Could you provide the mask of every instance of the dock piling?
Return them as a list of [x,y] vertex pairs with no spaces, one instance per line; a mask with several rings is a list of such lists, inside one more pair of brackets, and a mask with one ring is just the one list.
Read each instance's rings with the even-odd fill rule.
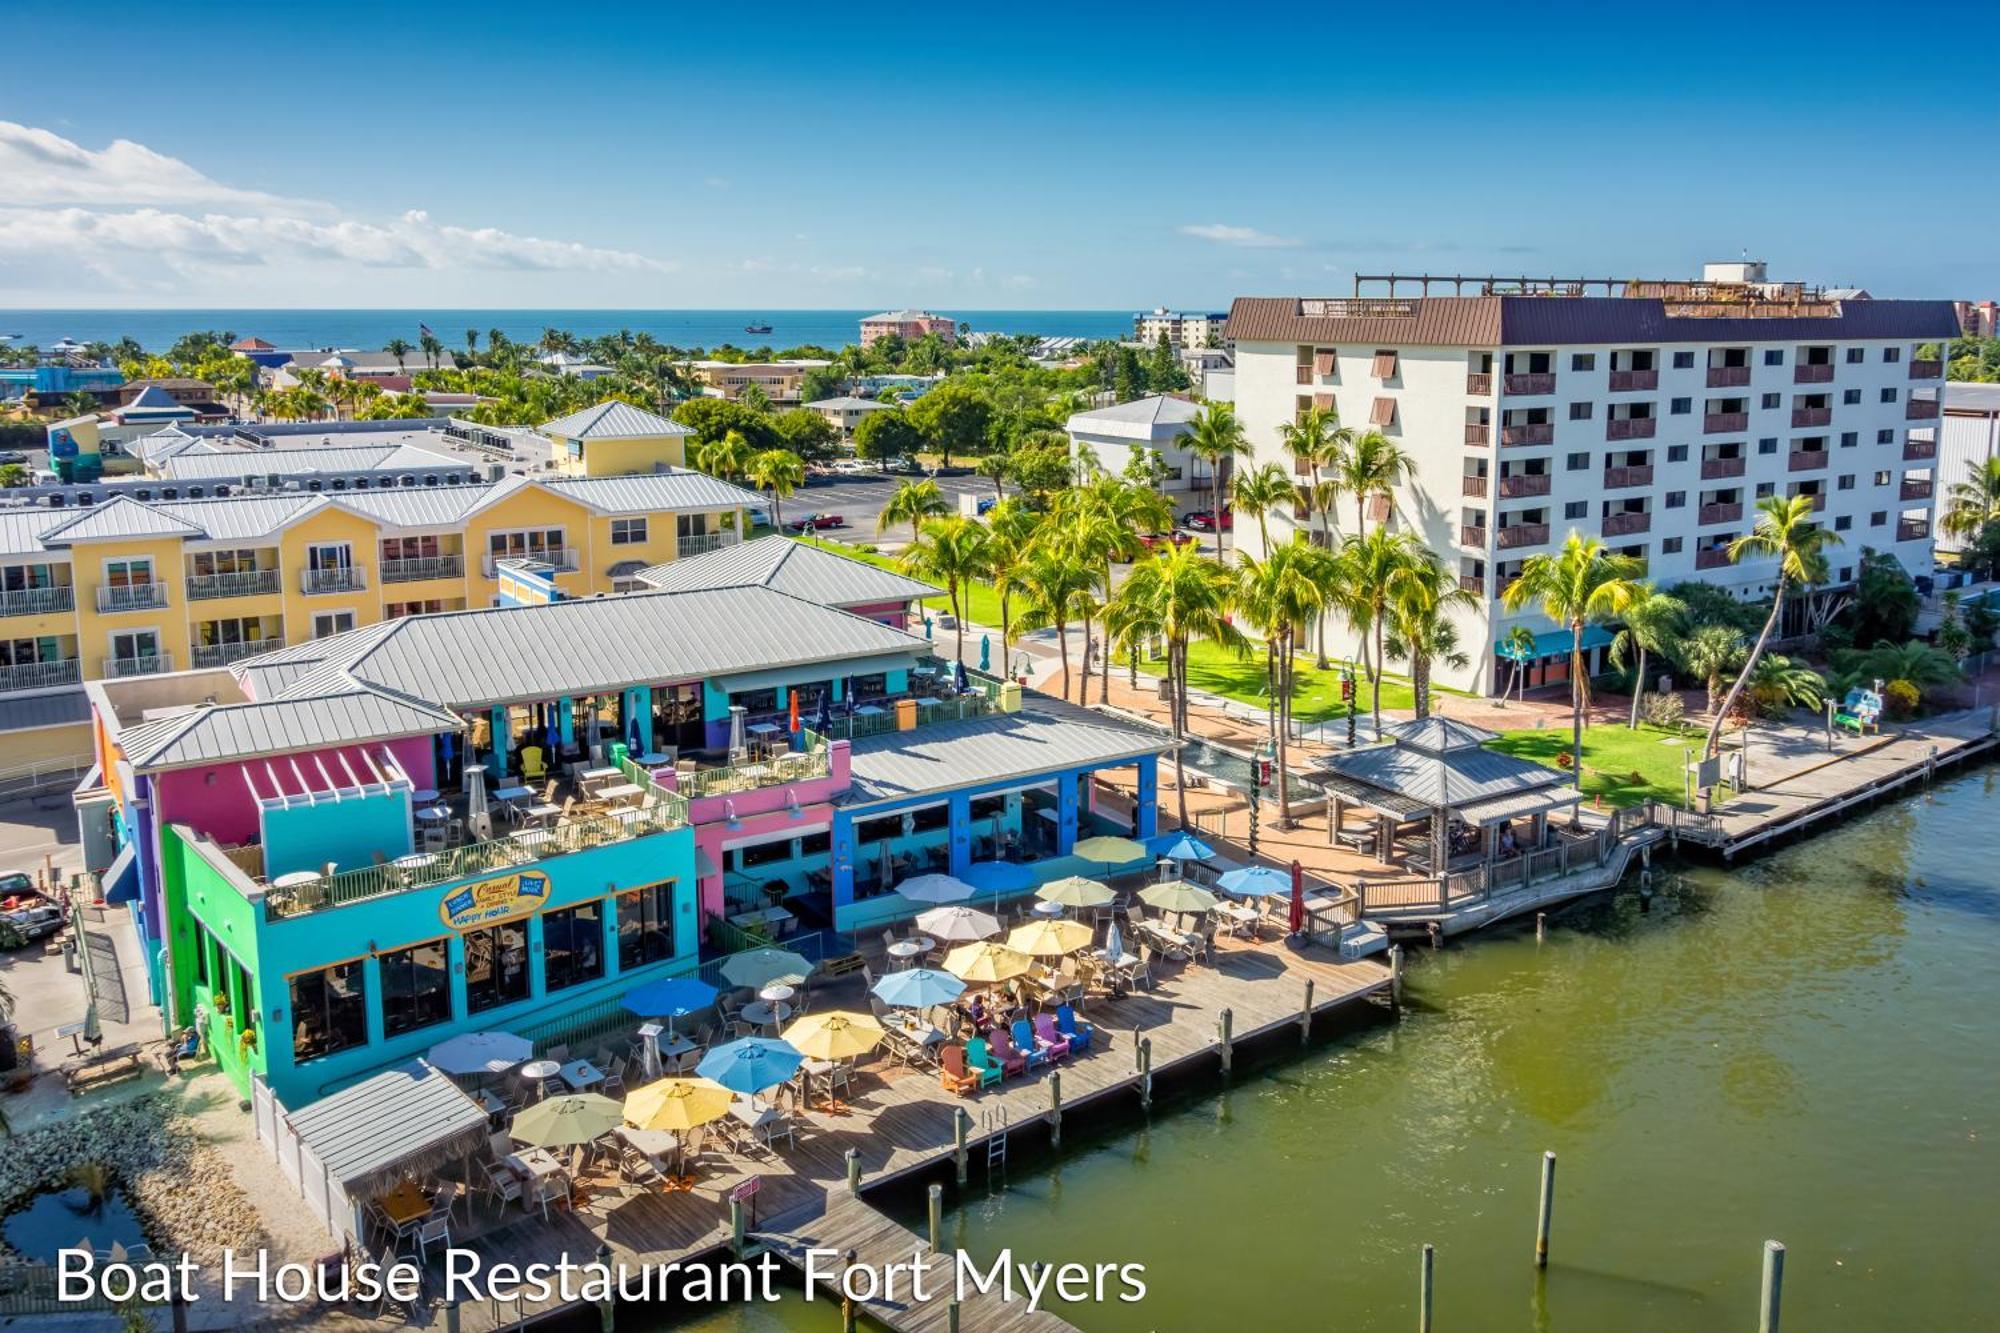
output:
[[[599,1322],[601,1333],[614,1333],[617,1302],[608,1290],[606,1295],[598,1303]],[[612,1271],[613,1254],[608,1242],[601,1242],[596,1253],[597,1263],[602,1266],[603,1271],[608,1273]]]
[[956,1107],[954,1111],[954,1159],[957,1184],[962,1187],[968,1182],[968,1142],[970,1117],[963,1107]]
[[1150,1038],[1141,1038],[1138,1044],[1139,1087],[1142,1110],[1150,1112],[1152,1101],[1152,1079],[1151,1074],[1152,1050]]
[[842,1294],[842,1325],[843,1333],[857,1333],[858,1325],[858,1309],[857,1304],[850,1291],[848,1275],[857,1262],[859,1257],[857,1250],[849,1249],[846,1254],[841,1284]]
[[1433,1244],[1425,1243],[1422,1248],[1420,1279],[1419,1333],[1432,1333],[1433,1326],[1434,1272],[1435,1249]]
[[848,1148],[845,1153],[846,1179],[850,1194],[860,1195],[862,1171],[859,1150],[855,1148]]
[[1543,1155],[1535,1250],[1535,1265],[1539,1270],[1547,1267],[1555,1182],[1556,1154],[1552,1151],[1546,1151]]
[[928,1188],[927,1192],[929,1245],[934,1253],[942,1251],[942,1204],[943,1188],[941,1184],[933,1183]]
[[730,1202],[731,1232],[731,1250],[736,1258],[741,1259],[744,1255],[746,1247],[746,1217],[744,1200],[733,1197]]
[[959,1333],[960,1325],[960,1303],[956,1300],[952,1300],[947,1307],[947,1325],[948,1333]]
[[1547,933],[1547,914],[1539,911],[1536,915],[1536,938],[1538,943],[1545,942]]
[[448,1300],[443,1303],[442,1311],[443,1315],[443,1326],[446,1333],[460,1333],[461,1327],[461,1315],[457,1300]]
[[1233,1017],[1232,1009],[1224,1007],[1218,1017],[1218,1031],[1221,1069],[1226,1078],[1231,1072],[1233,1060],[1233,1043],[1232,1039]]
[[1050,1072],[1049,1087],[1051,1101],[1050,1122],[1052,1147],[1060,1147],[1061,1139],[1062,1108],[1061,1071],[1053,1068]]
[[1759,1333],[1779,1333],[1783,1275],[1786,1247],[1778,1240],[1766,1240],[1764,1247]]
[[1391,1001],[1394,1006],[1400,1007],[1403,1000],[1403,976],[1404,954],[1401,944],[1393,944],[1389,946],[1388,955],[1391,972]]
[[1311,1023],[1314,1006],[1314,981],[1309,976],[1305,982],[1304,998],[1300,1018],[1300,1038],[1302,1046],[1310,1041]]

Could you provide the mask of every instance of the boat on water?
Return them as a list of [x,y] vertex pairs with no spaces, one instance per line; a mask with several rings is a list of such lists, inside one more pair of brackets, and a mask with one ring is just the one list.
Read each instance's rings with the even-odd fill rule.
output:
[[744,332],[751,334],[771,334],[772,326],[767,323],[752,322],[744,327]]

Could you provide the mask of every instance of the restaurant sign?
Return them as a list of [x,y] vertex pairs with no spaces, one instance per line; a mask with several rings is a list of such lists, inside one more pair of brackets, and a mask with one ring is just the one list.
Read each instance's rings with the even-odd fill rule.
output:
[[533,914],[548,903],[551,890],[550,878],[545,872],[525,871],[460,885],[449,892],[440,904],[441,917],[448,927],[461,931],[478,928]]

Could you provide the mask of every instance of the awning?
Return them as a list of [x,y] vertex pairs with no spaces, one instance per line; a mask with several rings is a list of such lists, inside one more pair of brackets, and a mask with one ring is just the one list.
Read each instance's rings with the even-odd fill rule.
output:
[[823,682],[831,676],[843,679],[909,669],[915,664],[914,654],[902,653],[815,664],[808,664],[740,673],[716,678],[713,683],[717,689],[726,694],[742,693],[763,689],[773,689],[796,683]]
[[696,853],[698,877],[703,878],[712,877],[720,872],[714,860],[705,850],[697,848]]
[[640,560],[628,560],[615,563],[608,571],[609,576],[613,578],[628,578],[636,576],[645,569],[649,567],[648,562]]
[[104,900],[109,904],[117,905],[138,901],[141,895],[141,887],[137,870],[134,844],[128,842],[117,854],[100,879]]
[[328,1181],[342,1187],[350,1198],[365,1198],[391,1186],[406,1174],[425,1175],[485,1147],[490,1127],[486,1113],[447,1076],[421,1059],[371,1078],[286,1115],[300,1142],[323,1166]]
[[1534,790],[1507,794],[1463,807],[1454,813],[1465,823],[1482,827],[1502,823],[1517,818],[1546,813],[1578,804],[1583,797],[1575,789],[1565,786],[1552,786]]
[[[1534,661],[1550,657],[1566,655],[1571,651],[1571,632],[1565,629],[1535,634],[1533,648],[1524,653],[1518,652],[1510,642],[1504,639],[1495,641],[1495,651],[1499,657],[1512,661]],[[1611,630],[1599,625],[1588,625],[1582,631],[1581,646],[1585,651],[1612,643],[1615,636]]]

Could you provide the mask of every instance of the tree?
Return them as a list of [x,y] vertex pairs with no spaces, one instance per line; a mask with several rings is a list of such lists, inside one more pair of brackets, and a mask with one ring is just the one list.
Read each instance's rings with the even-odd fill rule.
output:
[[[1339,425],[1337,413],[1334,409],[1315,406],[1301,411],[1296,420],[1280,427],[1281,448],[1293,461],[1293,471],[1300,479],[1297,490],[1307,532],[1314,532],[1316,515],[1322,508],[1321,501],[1337,496],[1339,483],[1335,481],[1319,482],[1316,473],[1332,464],[1352,442],[1352,432]],[[1324,651],[1321,647],[1319,656],[1324,660]],[[1331,519],[1330,504],[1326,511]]]
[[1297,650],[1306,626],[1322,604],[1323,592],[1312,565],[1324,553],[1296,533],[1292,540],[1266,550],[1264,557],[1241,560],[1235,597],[1236,607],[1265,640],[1267,684],[1272,711],[1280,828],[1291,827],[1290,786],[1286,778]]
[[1694,677],[1703,681],[1706,689],[1706,707],[1712,713],[1716,711],[1722,680],[1740,667],[1746,655],[1746,637],[1732,625],[1711,623],[1697,627],[1682,643],[1681,660],[1684,667]]
[[847,387],[845,378],[837,366],[809,367],[801,376],[800,389],[800,401],[807,404],[841,396]]
[[817,411],[801,407],[777,414],[769,424],[784,448],[809,462],[831,457],[838,438],[838,431],[831,422]]
[[427,364],[432,370],[437,368],[443,349],[442,343],[434,334],[426,332],[420,335],[419,343]]
[[992,403],[980,389],[961,379],[950,378],[928,391],[906,410],[911,422],[948,467],[954,452],[969,453],[984,447],[993,416]]
[[977,520],[960,515],[946,515],[927,519],[919,527],[910,546],[905,551],[899,563],[907,573],[945,585],[954,621],[956,641],[955,661],[964,661],[964,619],[961,607],[961,590],[967,585],[990,574],[989,548],[992,533]]
[[1533,658],[1536,646],[1536,637],[1533,631],[1522,625],[1516,625],[1508,633],[1503,641],[1507,650],[1505,654],[1511,663],[1512,671],[1509,681],[1509,692],[1515,693],[1518,703],[1524,696],[1524,685],[1527,663]]
[[720,439],[697,445],[695,454],[697,468],[724,481],[741,477],[751,459],[757,452],[741,433],[731,430]]
[[1253,471],[1237,473],[1232,480],[1230,490],[1231,508],[1238,516],[1253,515],[1258,523],[1261,551],[1270,552],[1271,546],[1267,517],[1270,512],[1296,503],[1298,493],[1292,477],[1280,463],[1267,463]]
[[699,444],[720,440],[733,431],[758,450],[776,447],[781,443],[775,427],[775,419],[739,402],[704,396],[692,398],[678,404],[672,412],[673,419],[695,431],[694,443]]
[[1365,532],[1367,503],[1373,497],[1392,502],[1394,487],[1411,479],[1415,470],[1414,461],[1395,443],[1378,431],[1371,430],[1354,439],[1331,463],[1339,489],[1354,496],[1357,508],[1358,532]]
[[1773,716],[1790,707],[1820,708],[1826,695],[1826,682],[1820,674],[1784,655],[1772,653],[1761,658],[1753,671],[1746,673],[1749,678],[1743,698],[1746,705],[1746,714]]
[[1843,621],[1850,632],[1852,646],[1867,648],[1879,642],[1901,642],[1911,637],[1922,603],[1913,581],[1895,554],[1864,547],[1859,557],[1854,594]]
[[1042,532],[1031,543],[1014,580],[1025,604],[1015,626],[1022,629],[1052,628],[1056,632],[1062,668],[1061,696],[1067,699],[1071,682],[1070,661],[1067,645],[1067,626],[1086,612],[1092,605],[1093,571],[1071,542],[1050,539],[1050,534]]
[[1948,652],[1921,641],[1912,640],[1903,644],[1880,644],[1866,650],[1845,650],[1833,655],[1833,664],[1843,677],[1855,683],[1904,680],[1921,690],[1928,690],[1957,681],[1961,675],[1958,665]]
[[389,341],[385,346],[385,350],[396,359],[399,375],[406,372],[405,360],[413,347],[405,340],[398,337]]
[[[1185,734],[1188,709],[1187,663],[1189,643],[1202,638],[1242,654],[1248,650],[1243,634],[1228,619],[1235,592],[1235,580],[1220,562],[1201,554],[1197,546],[1170,546],[1137,563],[1115,596],[1122,605],[1119,622],[1151,625],[1166,644],[1172,734],[1177,741]],[[1174,764],[1180,823],[1187,826],[1186,788],[1181,747],[1176,745]]]
[[1215,522],[1215,555],[1219,561],[1222,553],[1222,503],[1224,474],[1233,459],[1250,455],[1252,451],[1246,435],[1231,406],[1223,403],[1211,403],[1192,419],[1188,433],[1184,438],[1185,447],[1208,465],[1211,476],[1211,513]]
[[1470,660],[1460,648],[1458,631],[1450,612],[1480,608],[1481,599],[1459,585],[1457,575],[1434,550],[1413,543],[1406,568],[1401,572],[1386,608],[1389,632],[1383,647],[1388,657],[1408,661],[1417,719],[1430,716],[1432,665],[1439,662],[1461,670]]
[[[1080,555],[1092,564],[1098,576],[1102,604],[1108,606],[1112,599],[1112,563],[1134,560],[1146,550],[1139,535],[1171,526],[1172,508],[1159,493],[1133,486],[1116,477],[1099,476],[1088,485],[1061,493],[1055,506],[1053,532],[1075,543]],[[1101,663],[1100,703],[1107,704],[1111,653],[1105,651]],[[1085,638],[1089,643],[1089,625],[1086,617]]]
[[1678,599],[1658,590],[1650,583],[1639,583],[1623,614],[1624,624],[1612,641],[1609,657],[1613,665],[1623,669],[1628,658],[1636,657],[1632,694],[1632,706],[1628,729],[1637,730],[1642,697],[1647,693],[1646,663],[1649,653],[1671,659],[1675,654],[1685,622],[1686,605]]
[[1714,711],[1704,749],[1705,758],[1718,754],[1721,727],[1780,622],[1787,590],[1794,584],[1808,587],[1825,579],[1826,570],[1825,550],[1839,544],[1839,538],[1814,521],[1814,497],[1804,495],[1789,497],[1770,496],[1758,502],[1759,516],[1751,532],[1735,539],[1728,548],[1728,558],[1735,564],[1747,556],[1775,557],[1778,569],[1771,610],[1750,652],[1749,659],[1720,708]]
[[[1412,536],[1379,528],[1373,533],[1346,537],[1336,558],[1335,595],[1341,608],[1362,638],[1363,661],[1371,682],[1373,723],[1379,737],[1381,726],[1381,689],[1389,604],[1400,595],[1402,581],[1410,575],[1419,549]],[[1373,655],[1367,650],[1370,635],[1373,639]]]
[[1007,668],[1011,649],[1012,619],[1012,597],[1020,588],[1020,576],[1040,519],[1017,499],[1004,499],[997,502],[985,517],[990,536],[987,545],[988,574],[1000,605],[1003,673]]
[[885,533],[897,522],[910,523],[913,541],[923,520],[948,513],[951,506],[933,479],[903,481],[878,514],[877,535]]
[[27,485],[30,478],[29,470],[24,464],[16,463],[0,464],[0,488],[13,488]]
[[774,526],[782,527],[781,502],[804,484],[806,473],[804,461],[796,454],[786,450],[766,450],[751,455],[744,464],[743,473],[751,483],[763,489],[770,495],[772,503],[771,520]]
[[886,462],[914,453],[922,444],[924,438],[909,421],[905,412],[899,409],[869,413],[855,428],[854,441],[856,456],[862,459]]
[[1011,464],[1011,455],[1003,450],[993,450],[978,456],[974,464],[975,470],[993,483],[996,501],[1006,498],[1003,483],[1008,475]]
[[1012,454],[1008,473],[1018,486],[1038,505],[1046,503],[1049,496],[1061,491],[1072,483],[1070,458],[1066,450],[1046,447],[1022,447]]
[[1610,553],[1599,539],[1585,539],[1572,530],[1560,553],[1538,553],[1523,561],[1521,575],[1506,589],[1502,599],[1506,611],[1517,612],[1533,601],[1544,615],[1571,631],[1572,773],[1576,787],[1581,790],[1583,765],[1582,742],[1583,716],[1588,703],[1589,680],[1581,642],[1584,626],[1619,617],[1636,598],[1644,561]]
[[1964,542],[1971,542],[1986,524],[2000,519],[2000,455],[1968,463],[1968,479],[1951,485],[1946,495],[1946,508],[1939,525],[1943,533]]

